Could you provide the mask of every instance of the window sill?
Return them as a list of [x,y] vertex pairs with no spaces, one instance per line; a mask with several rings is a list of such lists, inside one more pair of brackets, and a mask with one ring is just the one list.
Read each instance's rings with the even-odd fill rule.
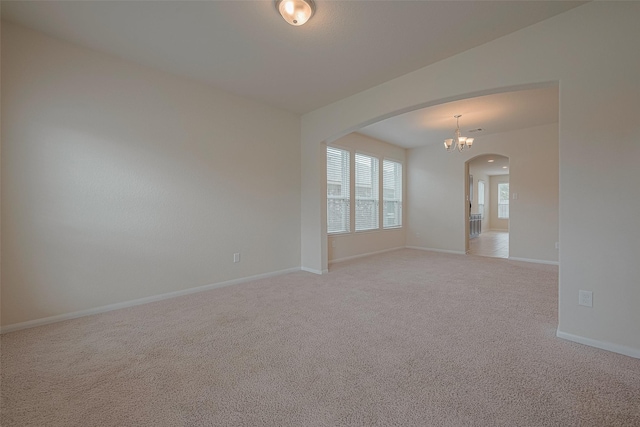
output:
[[330,236],[338,236],[349,235],[353,233],[350,231],[343,231],[341,232],[327,232],[327,235]]

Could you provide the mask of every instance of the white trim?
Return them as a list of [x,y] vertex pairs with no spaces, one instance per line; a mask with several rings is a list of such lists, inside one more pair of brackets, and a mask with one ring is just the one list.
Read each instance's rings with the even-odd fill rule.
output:
[[384,253],[406,248],[403,246],[400,247],[396,247],[373,252],[366,253],[352,256],[345,257],[329,261],[329,264],[338,263],[350,260],[361,258]]
[[404,170],[404,161],[396,158],[384,156],[382,158],[383,160],[387,160],[395,162],[401,164],[403,167],[403,172]]
[[574,342],[601,349],[625,355],[631,357],[640,359],[640,349],[612,343],[609,342],[596,340],[564,332],[557,329],[556,337]]
[[301,267],[300,270],[311,273],[320,275],[329,273],[328,272],[328,269],[318,270],[305,267]]
[[514,261],[518,261],[525,262],[542,264],[553,265],[559,265],[559,261],[552,261],[533,259],[514,257],[510,257],[507,259]]
[[135,306],[191,294],[252,281],[281,275],[302,270],[297,267],[231,280],[167,293],[121,302],[79,311],[52,316],[4,326],[0,328],[0,334],[2,334],[24,329],[35,327],[77,318],[111,311]]
[[380,156],[371,152],[363,151],[359,149],[354,149],[354,154],[359,154],[370,157],[375,158],[380,162]]
[[436,252],[454,254],[464,255],[467,253],[464,251],[447,250],[441,249],[431,248],[412,246],[406,246],[407,249],[414,249],[419,250]]

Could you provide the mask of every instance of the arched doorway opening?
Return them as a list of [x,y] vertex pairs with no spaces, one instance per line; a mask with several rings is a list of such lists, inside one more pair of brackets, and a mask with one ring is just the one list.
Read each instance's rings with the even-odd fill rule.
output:
[[[487,108],[486,103],[478,108],[459,108],[456,101],[481,103],[483,96],[498,95],[519,97],[523,93],[539,92],[545,98],[554,98],[557,105],[557,81],[527,85],[497,88],[487,91],[471,93],[430,102],[378,116],[374,119],[359,121],[359,125],[345,126],[341,124],[331,131],[325,127],[305,126],[304,138],[309,144],[303,144],[303,159],[323,159],[319,162],[311,161],[305,163],[306,178],[310,178],[312,169],[317,171],[322,180],[316,185],[323,190],[320,199],[313,198],[311,182],[303,182],[303,188],[309,187],[309,192],[303,191],[304,210],[302,225],[303,234],[302,245],[302,263],[305,270],[320,273],[328,271],[329,254],[327,229],[326,161],[326,147],[341,138],[354,132],[362,133],[368,126],[382,126],[386,119],[394,120],[406,113],[432,107],[456,107],[449,111],[443,111],[436,120],[443,133],[416,139],[418,144],[428,143],[418,148],[408,147],[406,170],[407,176],[407,192],[406,235],[405,246],[462,254],[466,251],[465,223],[468,219],[463,210],[466,203],[464,199],[464,174],[465,162],[476,153],[496,153],[505,147],[504,154],[510,155],[512,138],[495,144],[492,136],[488,141],[484,135],[479,134],[471,152],[449,154],[443,158],[441,143],[450,133],[454,114],[463,114],[462,126],[465,133],[485,130],[475,128],[474,120],[481,118],[484,124],[493,118],[500,120],[487,128],[493,133],[498,132],[508,122],[516,123],[519,127],[529,122],[534,114],[523,114],[524,120],[518,121],[514,115],[515,109],[511,107],[505,109],[512,113],[503,121],[506,116],[500,113],[506,108]],[[479,117],[467,111],[483,111],[488,117]],[[397,132],[391,132],[406,142],[411,139]],[[388,138],[364,133],[384,141],[396,143]],[[313,224],[320,225],[320,233],[315,235]],[[541,111],[551,111],[551,108],[537,108]],[[315,145],[312,141],[319,140],[321,144]],[[536,105],[534,101],[522,105]],[[548,89],[556,92],[549,96]]]
[[509,231],[510,217],[509,203],[511,196],[509,188],[510,168],[509,157],[499,154],[484,154],[475,157],[466,162],[466,180],[468,184],[466,190],[467,209],[468,221],[466,222],[465,245],[467,254],[490,257],[503,258],[509,258],[509,249],[510,235]]

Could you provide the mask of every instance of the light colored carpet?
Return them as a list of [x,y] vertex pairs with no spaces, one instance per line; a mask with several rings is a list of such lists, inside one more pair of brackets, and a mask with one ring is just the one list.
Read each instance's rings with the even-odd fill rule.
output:
[[333,266],[331,274],[320,276],[301,272],[12,333],[2,336],[2,426],[499,426],[640,426],[640,360],[557,339],[557,267],[477,257],[402,250]]

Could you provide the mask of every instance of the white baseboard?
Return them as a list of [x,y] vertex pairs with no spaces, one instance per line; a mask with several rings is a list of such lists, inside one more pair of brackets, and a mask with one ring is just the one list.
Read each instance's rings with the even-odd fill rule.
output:
[[590,346],[609,351],[640,359],[640,349],[592,339],[568,333],[557,330],[556,336],[563,339],[574,342]]
[[339,263],[342,262],[355,259],[361,258],[384,253],[393,251],[406,248],[403,246],[399,247],[397,247],[371,252],[366,253],[352,256],[345,257],[329,261],[329,264]]
[[533,259],[514,257],[508,257],[509,260],[526,262],[533,263],[543,264],[552,265],[559,265],[559,261],[552,261]]
[[406,246],[407,249],[413,249],[427,251],[444,253],[455,254],[465,255],[467,253],[464,251],[460,251],[448,250],[432,248],[421,247],[413,246]]
[[320,275],[329,273],[328,272],[328,269],[318,270],[305,267],[301,267],[300,270]]
[[301,270],[297,267],[237,279],[186,289],[143,298],[127,301],[79,311],[52,316],[4,326],[0,329],[0,334],[2,334],[24,329],[50,324],[82,317],[140,305],[158,301],[191,294],[252,281],[281,275]]

